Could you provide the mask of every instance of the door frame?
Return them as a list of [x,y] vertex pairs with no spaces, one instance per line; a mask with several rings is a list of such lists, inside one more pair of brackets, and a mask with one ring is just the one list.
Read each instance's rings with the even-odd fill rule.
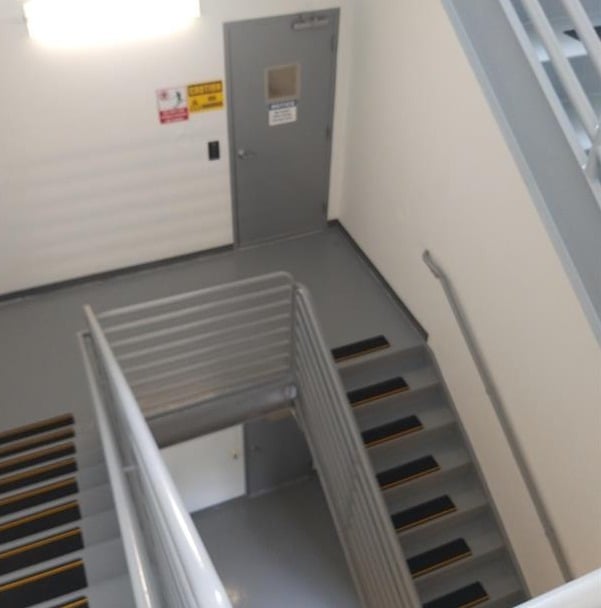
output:
[[333,70],[334,76],[330,85],[328,104],[328,137],[329,145],[327,162],[328,192],[324,207],[323,228],[327,226],[330,201],[331,172],[334,126],[336,91],[338,76],[338,52],[340,29],[340,7],[295,13],[274,15],[252,19],[247,19],[225,22],[223,26],[224,31],[225,71],[225,87],[230,168],[230,195],[231,195],[234,248],[240,248],[238,201],[237,172],[236,173],[237,151],[235,144],[236,136],[234,122],[233,93],[233,76],[232,63],[233,59],[230,52],[230,28],[235,24],[281,18],[292,18],[305,19],[327,15],[335,18],[335,32],[332,38]]

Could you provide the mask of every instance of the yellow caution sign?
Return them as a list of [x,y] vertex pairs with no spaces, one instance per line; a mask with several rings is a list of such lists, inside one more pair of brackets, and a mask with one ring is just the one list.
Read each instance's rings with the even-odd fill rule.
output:
[[200,112],[221,109],[224,107],[224,89],[222,81],[212,81],[214,82],[201,83],[188,86],[188,107],[190,113]]

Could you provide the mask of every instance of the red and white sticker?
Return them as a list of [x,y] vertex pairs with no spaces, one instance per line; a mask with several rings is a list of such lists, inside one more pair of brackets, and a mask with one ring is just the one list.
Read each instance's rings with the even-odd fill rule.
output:
[[176,122],[187,121],[189,118],[189,113],[186,87],[171,88],[161,89],[157,91],[157,98],[159,114],[161,124],[166,124]]

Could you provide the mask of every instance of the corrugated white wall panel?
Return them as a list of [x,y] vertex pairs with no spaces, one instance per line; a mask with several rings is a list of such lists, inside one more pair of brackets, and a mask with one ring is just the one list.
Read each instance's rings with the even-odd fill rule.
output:
[[[343,138],[348,70],[348,26],[351,0],[263,0],[251,3],[240,0],[202,0],[203,18],[187,30],[172,37],[111,48],[71,51],[42,48],[30,41],[20,16],[20,0],[0,0],[0,294],[7,293],[233,243],[227,115],[225,110],[193,115],[188,122],[160,125],[156,105],[156,89],[225,78],[223,22],[339,6],[343,6],[342,32],[331,198],[331,217],[337,217],[342,180]],[[207,142],[221,141],[221,161],[207,161]]]

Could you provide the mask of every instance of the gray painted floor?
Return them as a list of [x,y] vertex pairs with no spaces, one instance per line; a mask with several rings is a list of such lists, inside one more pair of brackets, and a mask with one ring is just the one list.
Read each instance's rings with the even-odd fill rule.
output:
[[254,498],[242,498],[196,514],[193,518],[220,575],[236,608],[354,608],[359,606],[326,503],[317,479],[309,479]]
[[92,411],[75,333],[84,327],[82,306],[88,302],[97,311],[196,289],[268,272],[286,270],[310,289],[329,343],[332,347],[371,336],[384,330],[391,343],[408,347],[420,343],[421,338],[341,231],[335,226],[321,233],[240,250],[229,251],[150,270],[58,290],[0,306],[0,385],[2,389],[0,428],[6,428],[67,411],[74,412],[80,423],[92,423]]
[[[334,227],[321,233],[240,250],[228,251],[154,269],[57,290],[0,306],[0,385],[1,389],[0,430],[63,412],[74,412],[81,427],[95,425],[76,336],[83,327],[82,305],[89,303],[97,312],[118,306],[144,301],[273,271],[286,270],[311,290],[330,347],[337,346],[384,332],[394,346],[409,347],[422,343],[422,339],[341,230]],[[318,482],[314,479],[255,498],[239,500],[197,515],[195,520],[227,585],[239,599],[236,605],[246,608],[337,608],[358,606],[326,503]]]

